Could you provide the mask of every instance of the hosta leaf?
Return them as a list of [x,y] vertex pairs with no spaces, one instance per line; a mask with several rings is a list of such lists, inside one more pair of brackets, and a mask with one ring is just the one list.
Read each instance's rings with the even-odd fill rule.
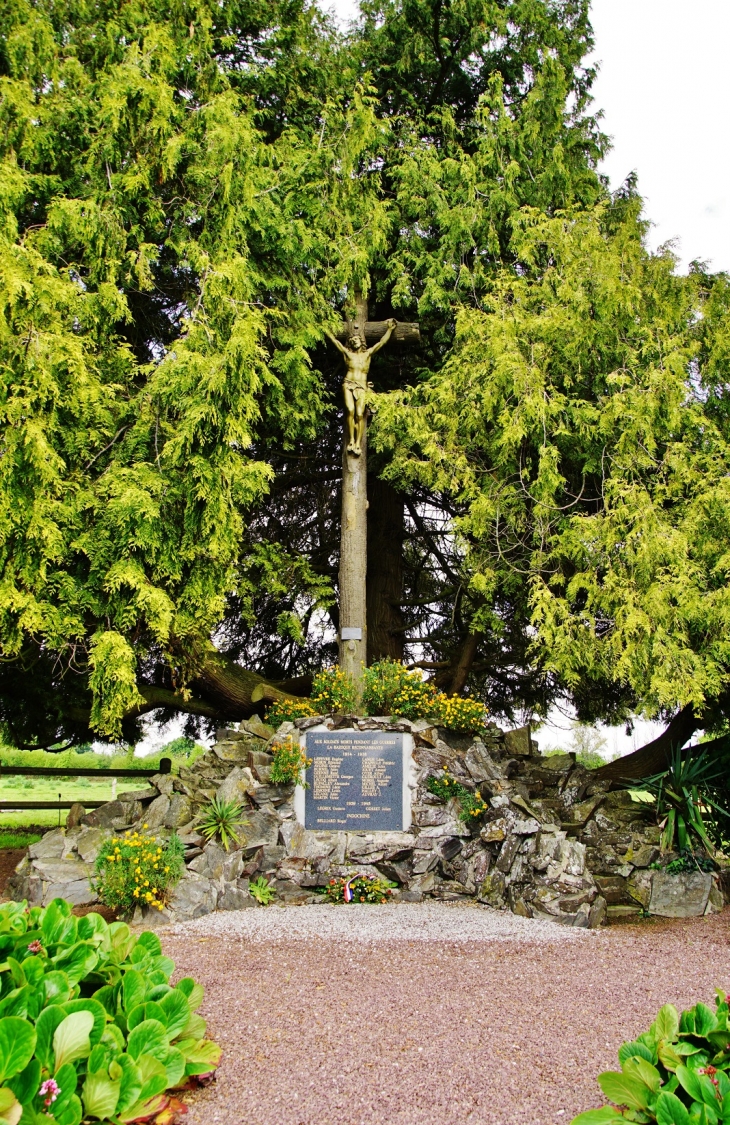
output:
[[54,970],[46,973],[42,981],[44,1005],[55,1003],[62,1004],[71,999],[72,989],[68,978],[66,974],[60,971]]
[[645,1084],[652,1093],[658,1093],[661,1083],[661,1077],[659,1072],[653,1065],[642,1058],[638,1057],[632,1057],[626,1061],[623,1069],[625,1073],[637,1078]]
[[150,931],[145,931],[139,937],[135,949],[135,954],[130,958],[134,961],[140,959],[142,955],[150,954],[153,956],[159,956],[162,952],[162,948],[160,940],[158,936]]
[[189,1038],[202,1039],[205,1035],[207,1025],[205,1020],[196,1012],[193,1012],[187,1024],[181,1033],[181,1038]]
[[639,1079],[622,1072],[615,1072],[609,1071],[599,1075],[598,1082],[605,1096],[618,1105],[624,1105],[630,1108],[642,1110],[649,1105],[650,1089]]
[[144,1101],[163,1091],[167,1088],[167,1072],[163,1064],[152,1056],[144,1054],[137,1059],[137,1065],[141,1078],[142,1086],[139,1096],[139,1100]]
[[36,1025],[37,1040],[36,1049],[36,1054],[44,1068],[52,1072],[54,1068],[53,1045],[53,1036],[57,1027],[66,1018],[66,1014],[61,1006],[55,1005],[49,1005],[40,1013]]
[[107,1022],[107,1017],[106,1012],[102,1004],[92,998],[72,1000],[62,1006],[67,1015],[79,1011],[89,1011],[93,1017],[93,1027],[90,1036],[90,1040],[92,1047],[100,1041]]
[[660,1010],[652,1026],[658,1040],[666,1040],[670,1041],[675,1039],[679,1031],[679,1014],[676,1008],[671,1004],[666,1004]]
[[73,1094],[70,1099],[68,1105],[61,1111],[57,1111],[54,1116],[59,1125],[80,1125],[83,1115],[83,1111],[81,1101],[77,1095]]
[[43,945],[47,947],[61,943],[70,944],[76,940],[78,921],[72,914],[71,904],[62,899],[55,899],[45,908],[40,926]]
[[55,1070],[65,1064],[87,1057],[91,1050],[90,1035],[94,1026],[94,1016],[91,1011],[81,1010],[66,1016],[56,1029],[53,1036],[53,1041],[55,1061]]
[[124,1123],[139,1121],[150,1121],[155,1118],[166,1108],[169,1103],[169,1097],[162,1092],[145,1101],[141,1099],[122,1114],[119,1115],[119,1120]]
[[180,1040],[176,1045],[184,1056],[186,1061],[185,1074],[190,1075],[207,1073],[218,1066],[221,1055],[221,1048],[213,1040]]
[[41,1081],[41,1064],[37,1058],[32,1058],[25,1068],[7,1082],[21,1104],[25,1105],[32,1101],[38,1091]]
[[709,1106],[714,1110],[719,1104],[714,1085],[707,1076],[699,1073],[684,1066],[679,1066],[676,1071],[677,1077],[683,1089],[696,1101]]
[[86,1115],[103,1120],[111,1116],[115,1111],[118,1103],[121,1084],[120,1080],[113,1081],[106,1071],[88,1072],[82,1088],[81,1094]]
[[120,1113],[139,1100],[142,1092],[142,1072],[128,1054],[119,1055],[117,1062],[121,1070],[121,1077],[119,1099],[117,1108]]
[[623,1043],[619,1049],[618,1054],[619,1063],[623,1066],[627,1059],[633,1057],[641,1057],[650,1063],[654,1062],[656,1057],[654,1052],[643,1042],[638,1040]]
[[66,1063],[57,1070],[54,1078],[60,1090],[56,1100],[53,1104],[53,1115],[57,1117],[63,1114],[75,1095],[77,1086],[77,1074],[73,1063]]
[[656,1109],[656,1115],[657,1125],[689,1125],[689,1112],[679,1098],[670,1093],[662,1093],[657,1100]]
[[179,989],[173,989],[159,1001],[159,1007],[162,1011],[169,1041],[173,1040],[181,1033],[189,1021],[191,1010],[185,995]]
[[108,932],[109,926],[103,917],[97,912],[92,912],[78,919],[78,927],[77,932],[79,940],[92,940],[96,939],[96,944],[99,945],[99,939],[107,936]]
[[13,990],[0,1001],[0,1016],[6,1017],[13,1016],[23,1018],[27,1018],[29,1013],[29,1008],[33,1001],[34,989],[29,985],[24,986]]
[[66,973],[71,985],[75,985],[92,972],[98,963],[99,957],[98,953],[89,943],[81,942],[69,947],[63,947],[53,959],[53,963],[55,968]]
[[702,1003],[698,1003],[695,1007],[695,1034],[707,1037],[709,1033],[718,1030],[718,1025],[716,1016],[708,1006]]
[[147,983],[141,972],[130,968],[124,975],[122,983],[122,1005],[126,1012],[129,1013],[138,1006],[143,1004],[146,998],[147,990]]
[[23,1107],[16,1098],[12,1090],[6,1087],[0,1088],[0,1125],[17,1125],[20,1120],[23,1113]]
[[192,978],[184,978],[175,986],[186,996],[191,1011],[195,1011],[201,1005],[204,995],[203,986],[198,983]]
[[162,1009],[156,1002],[148,1001],[132,1009],[128,1014],[127,1023],[129,1033],[146,1019],[153,1019],[165,1026],[165,1017]]
[[164,1026],[158,1020],[146,1020],[139,1024],[129,1035],[127,1050],[133,1059],[139,1059],[142,1054],[151,1055],[163,1063],[168,1051],[168,1042]]
[[167,1075],[167,1088],[173,1087],[179,1084],[185,1075],[186,1069],[186,1062],[181,1052],[176,1047],[170,1047],[163,1061]]
[[14,1017],[7,1017],[0,1020],[0,1082],[4,1082],[9,1078],[17,1074],[27,1066],[33,1056],[37,1039],[36,1032],[31,1024],[22,1019]]
[[126,961],[136,944],[136,940],[130,931],[129,927],[126,923],[118,922],[110,923],[109,930],[109,935],[111,950],[111,959],[120,964]]

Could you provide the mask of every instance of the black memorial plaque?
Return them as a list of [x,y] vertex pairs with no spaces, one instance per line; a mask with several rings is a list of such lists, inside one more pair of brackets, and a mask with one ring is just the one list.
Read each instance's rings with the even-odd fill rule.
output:
[[306,754],[312,761],[305,774],[309,787],[305,791],[305,827],[313,830],[386,831],[391,830],[400,831],[403,826],[403,735],[396,732],[368,731],[310,731],[306,734]]

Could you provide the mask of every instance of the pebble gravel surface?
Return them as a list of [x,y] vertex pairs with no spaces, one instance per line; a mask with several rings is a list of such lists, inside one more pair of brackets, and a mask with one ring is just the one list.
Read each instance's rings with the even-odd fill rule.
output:
[[224,1052],[216,1083],[190,1095],[186,1125],[564,1125],[578,1112],[604,1103],[595,1080],[601,1070],[615,1068],[618,1045],[646,1028],[661,1005],[669,1000],[681,1008],[714,997],[714,988],[730,986],[729,910],[708,918],[617,926],[596,932],[576,931],[472,906],[437,904],[264,908],[211,916],[163,931],[163,945],[182,975],[195,975],[207,989],[202,1012]]

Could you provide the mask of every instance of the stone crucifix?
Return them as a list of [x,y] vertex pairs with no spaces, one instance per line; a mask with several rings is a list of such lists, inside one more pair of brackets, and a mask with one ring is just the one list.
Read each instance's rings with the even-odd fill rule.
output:
[[[347,341],[347,346],[327,330],[326,334],[344,357],[346,369],[343,390],[345,413],[344,425],[341,542],[339,574],[339,615],[340,619],[339,666],[352,677],[359,688],[367,655],[366,605],[367,547],[367,392],[371,385],[368,381],[371,357],[393,338],[405,342],[420,341],[418,324],[400,324],[392,319],[384,322],[368,321],[367,300],[356,292],[356,319],[343,325],[338,335]],[[367,346],[368,339],[375,340],[371,347]]]

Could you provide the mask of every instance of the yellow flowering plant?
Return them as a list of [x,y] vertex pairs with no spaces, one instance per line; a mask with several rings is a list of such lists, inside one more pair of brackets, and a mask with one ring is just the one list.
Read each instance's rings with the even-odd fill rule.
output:
[[311,701],[316,714],[325,714],[333,712],[345,713],[349,714],[355,711],[357,703],[357,693],[352,677],[339,667],[330,667],[322,670],[314,676],[313,680]]
[[322,712],[315,710],[312,702],[306,699],[283,699],[275,701],[268,709],[265,718],[266,723],[275,728],[279,727],[283,722],[293,722],[299,718],[306,718]]
[[486,708],[482,702],[460,696],[450,696],[438,691],[432,683],[423,680],[420,669],[409,670],[401,663],[387,659],[376,663],[364,671],[363,703],[366,713],[372,715],[390,715],[414,720],[427,719],[455,731],[476,731],[483,727],[486,719]]
[[183,870],[183,843],[175,833],[166,842],[149,833],[145,824],[142,831],[127,831],[121,836],[115,836],[105,842],[97,858],[95,866],[94,887],[101,902],[125,915],[130,915],[137,905],[155,907],[162,910],[171,890],[181,877]]
[[455,798],[460,806],[459,819],[467,823],[478,818],[488,811],[488,805],[478,790],[473,792],[448,774],[445,769],[442,776],[430,775],[426,782],[426,787],[430,793],[445,801]]
[[[280,742],[275,742],[271,748],[273,759],[270,771],[270,779],[272,783],[279,785],[295,785],[299,783],[301,774],[312,763],[312,759],[308,758],[303,749],[288,736]],[[304,782],[305,787],[308,787],[308,783]]]

